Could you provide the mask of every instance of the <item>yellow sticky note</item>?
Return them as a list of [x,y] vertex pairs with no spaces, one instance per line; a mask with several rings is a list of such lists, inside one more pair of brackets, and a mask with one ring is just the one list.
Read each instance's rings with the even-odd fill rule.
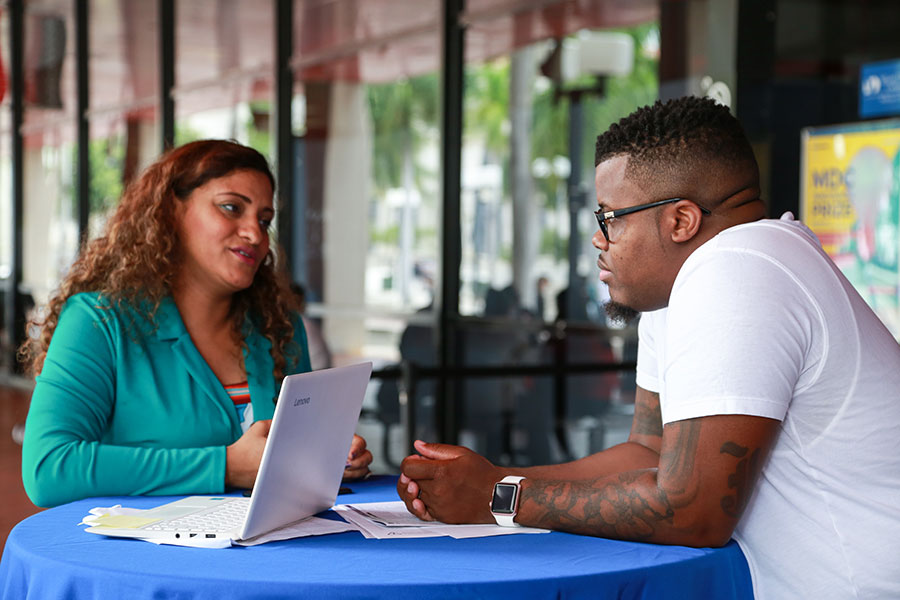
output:
[[93,523],[92,527],[102,527],[120,529],[136,529],[160,520],[159,518],[150,518],[127,515],[110,515],[106,514],[101,516]]

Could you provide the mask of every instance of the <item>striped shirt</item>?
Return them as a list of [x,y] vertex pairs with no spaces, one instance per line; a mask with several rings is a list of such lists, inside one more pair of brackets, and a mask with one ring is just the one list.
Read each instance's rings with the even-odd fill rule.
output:
[[234,404],[241,426],[242,432],[246,432],[253,422],[253,413],[248,382],[246,381],[240,383],[227,385],[223,386]]

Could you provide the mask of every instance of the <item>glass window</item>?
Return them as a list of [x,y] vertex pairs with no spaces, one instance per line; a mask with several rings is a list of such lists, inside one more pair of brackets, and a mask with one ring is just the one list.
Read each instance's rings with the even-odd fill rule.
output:
[[[520,319],[518,328],[497,319],[483,320],[465,320],[460,341],[464,365],[470,367],[538,367],[533,375],[514,374],[502,377],[467,377],[460,388],[457,410],[460,427],[460,442],[500,464],[530,465],[572,460],[620,442],[627,437],[634,406],[635,379],[632,368],[618,369],[617,365],[634,363],[637,342],[635,329],[607,330],[590,326],[570,327],[563,332],[554,327],[531,327]],[[606,364],[615,370],[607,372],[553,373],[553,367],[597,367]]]
[[90,25],[89,104],[90,235],[95,235],[101,230],[107,216],[117,204],[126,185],[159,154],[160,138],[158,113],[159,91],[158,13],[156,4],[135,0],[120,1],[92,0],[89,12]]
[[[0,11],[0,61],[0,282],[10,276],[12,267],[13,240],[12,211],[12,148],[11,97],[13,90],[9,89],[10,81],[9,73],[10,37],[8,11]],[[4,317],[0,313],[0,321]]]
[[188,2],[176,2],[176,50],[178,54],[175,67],[176,83],[179,88],[208,87],[213,81],[222,83],[224,79],[241,79],[257,70],[259,75],[271,70],[273,64],[274,42],[274,3],[268,0],[192,0]]
[[[373,321],[368,325],[358,320],[364,307],[368,314],[412,313],[431,304],[437,262],[438,202],[440,191],[439,137],[439,77],[437,70],[439,51],[439,2],[423,2],[295,4],[295,48],[292,62],[295,74],[294,133],[299,161],[295,199],[303,228],[297,233],[304,241],[293,266],[296,277],[306,285],[311,302],[320,313],[340,307],[343,315],[356,311],[357,323],[333,334],[339,354],[360,352],[363,347],[388,347],[386,358],[397,358],[397,341],[403,328]],[[326,329],[337,325],[326,322]]]
[[[564,318],[606,324],[602,308],[606,289],[596,281],[595,252],[589,240],[594,231],[593,159],[595,136],[636,108],[657,98],[658,26],[653,22],[615,31],[580,30],[557,40],[542,40],[487,61],[467,64],[462,186],[462,290],[459,309],[463,315],[512,316],[524,311],[541,319]],[[618,48],[625,58],[625,69],[616,64],[579,67],[581,54],[595,52],[599,46]],[[569,138],[575,133],[581,136],[574,162]],[[487,35],[474,25],[471,34],[475,40]]]
[[[564,6],[549,6],[543,12],[496,15],[484,2],[471,4],[464,18],[467,27],[461,206],[462,256],[459,307],[461,315],[480,319],[469,324],[461,340],[465,365],[556,366],[620,364],[633,361],[624,350],[633,346],[634,330],[607,321],[603,306],[608,299],[606,287],[597,279],[596,255],[590,239],[595,231],[593,181],[595,136],[639,106],[656,101],[659,37],[655,11],[641,5],[634,14],[596,15],[566,13]],[[461,442],[503,464],[535,464],[577,458],[621,441],[623,424],[626,437],[633,408],[634,371],[501,378],[471,377],[464,382],[459,416]]]
[[175,69],[176,145],[203,138],[220,138],[233,139],[256,149],[273,160],[271,127],[274,83],[274,3],[267,0],[196,0],[176,3],[176,48]]
[[[294,278],[307,289],[308,315],[320,325],[336,364],[372,360],[377,369],[394,367],[404,358],[424,367],[434,363],[432,296],[437,275],[441,169],[440,160],[440,1],[404,0],[388,2],[298,2],[294,3],[294,141],[298,167],[294,173],[294,255],[291,259]],[[379,469],[405,456],[399,402],[408,395],[415,404],[419,423],[429,423],[434,391],[433,380],[420,380],[412,391],[397,377],[374,379],[360,428],[373,447]]]
[[[459,443],[482,454],[495,464],[521,466],[559,463],[583,457],[627,440],[633,416],[633,403],[622,403],[613,394],[618,388],[617,375],[585,375],[564,376],[561,383],[554,376],[492,377],[467,378],[462,388],[461,419]],[[556,395],[560,384],[566,393]]]
[[76,105],[73,3],[62,0],[48,1],[39,3],[26,3],[24,21],[25,114],[22,129],[24,148],[23,180],[25,201],[23,219],[23,287],[42,305],[76,255],[79,241],[75,192],[75,166],[76,146],[75,115]]
[[3,10],[0,14],[0,67],[0,373],[10,370],[12,362],[12,339],[11,332],[7,330],[5,309],[11,300],[9,291],[13,265],[13,233],[12,158],[11,88],[9,89],[10,80],[8,73],[11,66],[7,57],[10,57],[10,33],[8,11]]

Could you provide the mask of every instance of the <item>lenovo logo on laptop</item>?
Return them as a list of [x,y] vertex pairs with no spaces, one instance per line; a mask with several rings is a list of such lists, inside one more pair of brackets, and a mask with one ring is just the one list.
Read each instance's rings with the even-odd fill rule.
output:
[[311,399],[310,397],[301,397],[295,399],[293,404],[296,408],[296,406],[309,404]]

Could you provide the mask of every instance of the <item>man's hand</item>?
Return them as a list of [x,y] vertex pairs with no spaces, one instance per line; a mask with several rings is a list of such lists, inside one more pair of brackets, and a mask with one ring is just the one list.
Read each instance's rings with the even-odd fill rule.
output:
[[271,425],[271,419],[254,422],[238,440],[226,448],[226,464],[225,487],[253,488]]
[[373,455],[366,447],[366,443],[365,439],[358,435],[354,434],[353,440],[347,458],[347,464],[344,469],[343,478],[344,481],[359,479],[365,477],[370,474],[369,466],[373,459]]
[[439,520],[446,523],[494,523],[490,508],[494,484],[505,476],[505,472],[474,452],[464,447],[441,444],[430,444],[417,440],[414,445],[420,455],[411,455],[403,460],[401,477],[398,482],[398,493],[411,513],[424,520]]

